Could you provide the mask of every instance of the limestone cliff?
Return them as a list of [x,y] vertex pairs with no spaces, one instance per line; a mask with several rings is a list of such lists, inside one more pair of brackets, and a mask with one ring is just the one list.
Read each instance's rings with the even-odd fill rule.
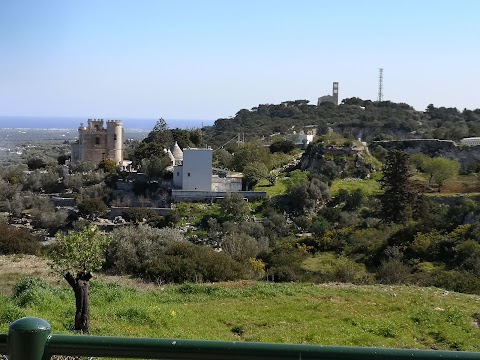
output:
[[370,151],[374,152],[376,148],[380,146],[387,150],[395,149],[404,151],[410,154],[422,153],[431,157],[442,157],[459,161],[461,166],[461,171],[464,172],[478,171],[480,168],[480,146],[472,146],[458,145],[454,142],[449,140],[425,139],[411,139],[409,140],[381,141],[374,142],[369,145]]
[[300,170],[307,170],[314,174],[321,175],[330,180],[336,177],[346,177],[365,178],[369,176],[373,168],[370,155],[367,147],[360,144],[353,146],[343,146],[325,145],[321,143],[316,143],[308,146],[299,163]]

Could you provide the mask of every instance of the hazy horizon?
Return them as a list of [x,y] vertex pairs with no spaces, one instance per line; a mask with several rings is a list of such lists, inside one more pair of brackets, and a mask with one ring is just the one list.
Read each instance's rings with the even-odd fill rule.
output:
[[[79,127],[82,123],[86,126],[89,118],[79,117],[54,117],[32,116],[0,116],[0,128],[33,128],[37,129],[48,128],[75,129]],[[198,128],[204,126],[209,126],[213,124],[214,120],[196,119],[165,119],[170,129],[171,128]],[[120,118],[118,119],[122,120],[125,128],[151,130],[155,125],[158,119],[144,119]],[[104,119],[105,121],[111,119]]]

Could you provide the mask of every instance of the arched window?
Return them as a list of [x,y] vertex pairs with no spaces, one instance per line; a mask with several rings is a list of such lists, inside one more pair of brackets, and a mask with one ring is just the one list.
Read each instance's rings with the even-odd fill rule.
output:
[[114,141],[118,140],[117,139],[117,134],[114,134]]
[[98,145],[100,144],[100,137],[97,136],[95,140],[95,144]]

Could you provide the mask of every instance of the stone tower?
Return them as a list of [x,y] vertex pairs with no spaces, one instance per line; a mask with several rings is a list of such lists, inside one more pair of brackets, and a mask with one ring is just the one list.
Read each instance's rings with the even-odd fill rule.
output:
[[121,165],[123,161],[123,140],[124,134],[123,125],[121,120],[107,120],[107,127],[105,128],[103,119],[89,119],[86,128],[82,123],[79,128],[79,138],[78,142],[72,145],[72,158],[71,160],[73,164],[84,161],[91,162],[97,164],[106,159],[110,159],[114,160],[116,164]]
[[107,142],[108,158],[114,159],[118,165],[123,161],[123,126],[122,121],[118,120],[108,120],[107,123]]
[[337,82],[333,82],[333,87],[332,91],[333,101],[335,105],[337,105],[339,104],[338,100],[339,94],[339,83]]

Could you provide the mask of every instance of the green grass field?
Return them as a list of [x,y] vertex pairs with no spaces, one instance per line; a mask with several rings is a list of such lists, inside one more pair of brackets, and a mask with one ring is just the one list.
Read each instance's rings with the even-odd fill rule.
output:
[[344,189],[350,192],[357,189],[362,189],[366,195],[376,195],[382,192],[380,188],[380,183],[374,179],[335,179],[330,187],[330,191],[333,196],[337,195],[340,189]]
[[[480,351],[480,331],[477,326],[480,297],[443,291],[438,289],[400,286],[372,286],[256,283],[248,282],[202,285],[190,284],[162,287],[152,291],[140,290],[108,282],[91,281],[91,334],[98,335],[248,341],[333,345],[439,349]],[[65,286],[55,287],[42,281],[34,281],[18,296],[0,297],[0,332],[5,333],[10,322],[22,316],[32,316],[44,318],[50,322],[55,333],[71,333],[75,303],[72,291]]]
[[255,186],[254,191],[264,191],[267,193],[267,197],[273,197],[284,194],[286,190],[286,187],[284,183],[280,179],[273,185],[271,185],[267,179],[263,179]]

